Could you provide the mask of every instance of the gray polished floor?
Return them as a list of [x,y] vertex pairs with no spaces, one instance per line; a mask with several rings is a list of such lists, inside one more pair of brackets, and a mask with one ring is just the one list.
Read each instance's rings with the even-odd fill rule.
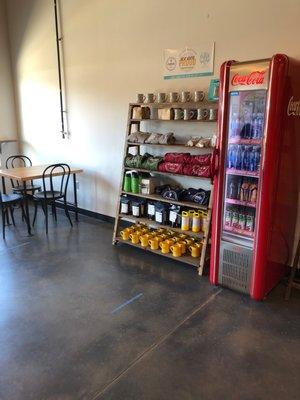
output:
[[283,302],[284,287],[280,286],[262,303],[257,303],[231,291],[210,286],[206,277],[200,278],[192,268],[127,246],[111,247],[112,224],[81,217],[80,223],[71,229],[64,216],[60,214],[57,226],[51,224],[49,238],[44,234],[43,217],[39,215],[37,228],[33,237],[27,237],[19,219],[18,229],[8,228],[6,244],[0,239],[0,400],[41,400],[106,399],[121,400],[258,399],[300,399],[300,295],[294,291],[290,302]]

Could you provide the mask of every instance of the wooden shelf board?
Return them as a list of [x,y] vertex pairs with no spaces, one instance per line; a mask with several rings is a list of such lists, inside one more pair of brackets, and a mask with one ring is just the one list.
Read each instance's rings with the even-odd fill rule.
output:
[[196,258],[186,255],[179,257],[173,257],[172,253],[168,253],[164,254],[159,250],[152,250],[149,247],[145,248],[142,247],[138,244],[134,244],[130,241],[126,241],[119,237],[116,237],[116,241],[130,245],[134,247],[136,247],[142,250],[148,251],[152,253],[167,257],[175,261],[177,261],[191,265],[195,267],[199,267],[200,258]]
[[137,222],[148,225],[148,226],[156,228],[163,228],[167,229],[190,236],[196,237],[201,240],[205,237],[204,236],[203,232],[196,233],[191,231],[183,231],[182,229],[178,228],[174,228],[168,225],[164,225],[156,223],[156,222],[144,217],[135,217],[131,215],[121,214],[119,214],[119,217],[123,220],[125,220],[133,223],[137,223]]
[[192,107],[196,108],[202,106],[212,107],[213,106],[218,106],[218,102],[216,101],[210,101],[206,99],[202,100],[204,101],[198,102],[191,102],[193,101],[185,102],[172,102],[174,103],[166,102],[160,103],[156,102],[150,103],[131,103],[128,105],[133,106],[145,106],[158,108],[163,107],[161,108],[168,107],[178,107],[176,108]]
[[211,178],[209,177],[205,177],[190,175],[176,174],[168,172],[163,172],[155,170],[156,171],[144,169],[139,168],[135,168],[127,167],[125,165],[124,169],[133,171],[151,173],[163,175],[168,175],[180,177],[193,178],[204,180],[211,180]]
[[176,147],[181,147],[185,148],[189,150],[192,149],[201,150],[205,150],[210,151],[214,149],[214,147],[204,147],[190,146],[186,146],[186,144],[182,143],[165,144],[153,143],[141,143],[127,142],[127,145],[132,146],[157,146]]
[[155,201],[165,202],[166,203],[180,205],[186,207],[194,208],[206,211],[209,209],[207,206],[203,206],[199,204],[192,202],[178,201],[170,199],[166,199],[161,196],[153,194],[146,195],[138,193],[139,194],[133,193],[131,193],[123,191],[120,193],[129,195],[143,198]]
[[150,119],[130,119],[131,122],[136,123],[143,121],[148,121],[165,122],[186,122],[211,123],[215,123],[218,121],[216,120],[209,120],[207,119],[203,120],[191,119],[187,120],[181,119],[177,120],[171,119],[170,120],[164,119],[152,119],[148,118]]

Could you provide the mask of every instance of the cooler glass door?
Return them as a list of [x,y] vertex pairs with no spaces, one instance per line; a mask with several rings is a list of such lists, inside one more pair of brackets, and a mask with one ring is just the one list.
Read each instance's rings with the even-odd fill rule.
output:
[[263,148],[264,121],[267,92],[266,90],[244,90],[229,92],[229,114],[227,143],[224,194],[222,232],[222,240],[243,244],[249,247],[253,247],[253,243],[257,211],[257,204],[260,175],[260,164]]

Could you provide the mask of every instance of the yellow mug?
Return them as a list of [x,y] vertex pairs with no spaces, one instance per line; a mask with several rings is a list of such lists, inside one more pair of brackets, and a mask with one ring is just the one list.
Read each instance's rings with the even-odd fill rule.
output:
[[121,231],[120,232],[121,238],[124,240],[129,240],[130,235],[131,231],[126,229],[125,229]]
[[174,244],[175,242],[174,238],[168,238],[164,241],[167,242],[170,246]]
[[164,233],[159,235],[161,237],[162,241],[166,240],[168,238],[167,234]]
[[161,247],[161,252],[164,254],[169,253],[170,249],[170,244],[166,241],[161,242],[159,244],[160,249]]
[[187,246],[190,246],[194,244],[195,240],[195,239],[191,237],[184,240],[186,242]]
[[164,234],[166,231],[167,230],[163,228],[159,228],[155,231],[160,234]]
[[165,239],[166,238],[162,236],[164,235],[153,235],[152,237],[153,239],[157,239],[158,242],[164,241]]
[[171,239],[174,239],[175,242],[178,242],[182,239],[178,236],[175,236]]
[[140,236],[140,238],[139,239],[142,247],[146,247],[148,246],[148,242],[149,238],[148,234],[147,234]]
[[158,237],[154,237],[150,239],[149,239],[148,243],[152,251],[153,250],[158,250],[159,248],[159,243],[160,243],[158,239],[156,238]]
[[178,243],[174,244],[174,245],[170,247],[171,252],[172,252],[173,257],[181,257],[182,255],[182,248],[181,244]]
[[133,232],[135,233],[131,233],[129,236],[129,239],[130,237],[132,243],[134,244],[138,244],[139,242],[140,234],[137,232]]
[[179,238],[183,240],[187,239],[188,237],[188,235],[181,233],[183,234],[179,234]]
[[181,241],[176,242],[181,245],[182,249],[182,254],[185,254],[186,253],[186,249],[187,245],[185,241],[183,240],[179,240]]
[[200,257],[201,251],[201,249],[202,245],[198,243],[195,244],[189,247],[189,251],[190,251],[192,257],[196,257],[194,258]]

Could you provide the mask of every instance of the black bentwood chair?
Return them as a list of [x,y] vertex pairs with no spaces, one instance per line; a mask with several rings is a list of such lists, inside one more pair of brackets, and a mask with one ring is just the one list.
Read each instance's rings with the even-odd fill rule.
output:
[[[55,203],[58,199],[59,200],[63,201],[65,213],[72,227],[73,225],[69,213],[67,206],[67,191],[70,174],[70,169],[69,165],[65,164],[54,164],[49,166],[44,170],[42,178],[42,191],[38,192],[33,195],[33,198],[35,202],[35,211],[34,215],[33,224],[34,226],[36,220],[38,205],[40,203],[42,207],[45,217],[46,225],[46,234],[48,234],[48,205],[52,205],[53,214],[56,221],[57,221],[57,217]],[[57,186],[58,190],[54,190],[54,178]],[[46,181],[49,177],[47,190]]]
[[19,194],[2,194],[0,190],[0,206],[2,218],[2,231],[3,239],[5,239],[5,232],[6,220],[8,220],[8,214],[10,211],[11,218],[14,226],[15,226],[14,213],[14,209],[17,204],[19,204],[22,210],[22,215],[24,215],[23,202],[23,196]]
[[[24,155],[14,155],[7,158],[5,166],[6,166],[6,169],[12,168],[23,167],[27,167],[32,166],[32,162],[30,158]],[[17,180],[10,179],[13,193],[30,195],[32,196],[35,192],[41,189],[41,186],[38,185],[34,185],[32,180],[31,179],[30,184],[26,185],[26,194],[22,185],[21,183]]]

